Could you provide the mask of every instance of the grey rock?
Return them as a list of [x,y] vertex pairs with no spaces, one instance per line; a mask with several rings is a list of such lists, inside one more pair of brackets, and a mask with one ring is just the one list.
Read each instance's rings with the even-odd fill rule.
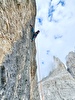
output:
[[66,69],[64,65],[58,58],[54,57],[55,65],[54,63],[55,67],[55,68],[51,74],[40,82],[38,85],[39,86],[40,96],[41,100],[75,100],[75,81],[73,77],[71,75]]
[[73,76],[74,79],[75,77],[75,52],[70,52],[66,57],[66,63],[68,72]]
[[[40,100],[39,95],[37,83],[37,79],[36,72],[37,69],[35,59],[36,52],[34,40],[32,43],[30,37],[31,36],[30,25],[31,23],[34,27],[36,12],[36,5],[35,0],[0,0],[0,100]],[[38,94],[38,98],[37,96]]]

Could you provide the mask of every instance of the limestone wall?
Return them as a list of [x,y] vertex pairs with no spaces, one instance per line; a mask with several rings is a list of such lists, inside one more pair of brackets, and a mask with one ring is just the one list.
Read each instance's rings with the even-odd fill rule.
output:
[[[31,34],[30,29],[30,24],[33,24],[34,27],[36,12],[36,5],[35,0],[0,0],[0,100],[40,100],[38,96],[38,99],[36,95],[39,95],[38,92],[37,82],[36,75],[36,69],[35,55],[36,53],[35,46],[34,42],[31,42],[30,38]],[[1,81],[4,79],[4,83]],[[37,91],[34,93],[35,89]],[[3,79],[1,79],[1,75],[2,77]],[[1,69],[4,68],[3,70]]]

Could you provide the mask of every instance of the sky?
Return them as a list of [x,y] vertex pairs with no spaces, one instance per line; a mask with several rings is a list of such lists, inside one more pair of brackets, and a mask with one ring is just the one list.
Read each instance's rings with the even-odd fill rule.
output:
[[66,60],[65,59],[67,54],[71,51],[75,51],[75,0],[36,0],[37,11],[35,27],[35,31],[40,30],[40,32],[35,41],[36,43],[37,52],[36,57],[37,63],[38,69],[37,67],[38,81],[47,76],[50,72],[51,71],[54,69],[53,64],[54,60],[53,62],[53,56],[54,56],[58,57],[65,65]]

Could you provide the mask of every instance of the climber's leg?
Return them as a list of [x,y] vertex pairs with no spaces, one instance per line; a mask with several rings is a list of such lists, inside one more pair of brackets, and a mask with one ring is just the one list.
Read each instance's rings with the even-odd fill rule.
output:
[[32,42],[34,40],[35,36],[35,34],[33,34],[31,40]]

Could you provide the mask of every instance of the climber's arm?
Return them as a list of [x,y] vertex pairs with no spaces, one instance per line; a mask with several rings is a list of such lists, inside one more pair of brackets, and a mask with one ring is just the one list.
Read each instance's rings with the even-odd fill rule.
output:
[[40,31],[39,30],[34,33],[37,34],[40,32]]

